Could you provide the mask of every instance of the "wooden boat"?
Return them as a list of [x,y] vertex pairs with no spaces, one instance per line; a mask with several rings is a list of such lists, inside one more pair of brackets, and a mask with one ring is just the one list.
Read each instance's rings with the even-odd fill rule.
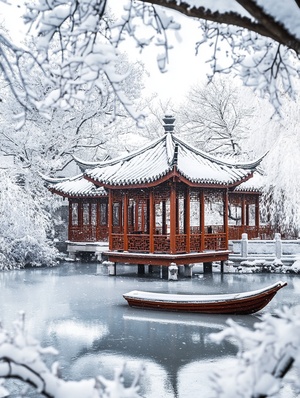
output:
[[288,284],[285,282],[280,281],[271,285],[261,289],[253,291],[238,293],[210,295],[196,295],[174,294],[169,294],[140,291],[132,291],[122,295],[131,307],[160,310],[190,312],[216,314],[251,314],[260,310],[266,306],[280,289]]

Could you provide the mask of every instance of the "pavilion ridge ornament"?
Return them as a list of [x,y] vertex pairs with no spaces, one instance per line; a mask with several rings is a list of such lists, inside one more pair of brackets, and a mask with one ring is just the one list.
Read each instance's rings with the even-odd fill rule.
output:
[[171,117],[173,116],[166,115],[164,119],[163,117],[164,125],[165,133],[173,133],[174,129],[174,126],[175,118]]

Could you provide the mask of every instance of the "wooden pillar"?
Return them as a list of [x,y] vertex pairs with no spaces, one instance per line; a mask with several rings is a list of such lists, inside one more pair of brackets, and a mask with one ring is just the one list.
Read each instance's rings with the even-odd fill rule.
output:
[[155,209],[154,198],[154,194],[152,189],[150,189],[149,196],[149,251],[150,253],[154,253],[154,238],[155,220]]
[[246,232],[245,229],[245,217],[246,219],[245,214],[245,195],[243,194],[242,193],[241,209],[241,225],[242,233]]
[[212,262],[204,262],[203,265],[203,273],[207,273],[211,274],[212,272]]
[[138,274],[140,275],[144,275],[145,273],[145,268],[144,264],[138,264]]
[[140,201],[141,211],[141,232],[143,232],[144,234],[145,228],[145,204],[144,200],[142,200]]
[[135,232],[139,230],[139,200],[137,199],[135,199],[135,215],[134,230]]
[[190,251],[190,190],[188,186],[185,192],[184,214],[185,229],[186,239],[186,252],[189,253]]
[[109,244],[109,250],[113,250],[113,241],[112,237],[113,229],[113,195],[111,189],[109,189],[109,193],[108,208],[108,226]]
[[167,234],[166,225],[166,201],[164,200],[162,200],[162,234],[165,235]]
[[224,272],[224,261],[223,259],[220,263],[220,271],[222,275]]
[[71,229],[72,224],[73,226],[72,211],[72,203],[69,199],[69,211],[68,228],[68,240],[71,240],[72,242]]
[[123,249],[124,251],[128,251],[128,192],[125,192],[124,198],[123,201],[123,224],[124,222],[123,229],[124,245]]
[[201,243],[200,247],[201,251],[204,251],[205,247],[205,202],[204,191],[202,190],[201,189],[199,197],[200,203],[200,225],[201,239]]
[[177,214],[176,205],[176,187],[174,183],[172,183],[170,193],[170,253],[172,254],[176,253],[176,212]]
[[83,233],[83,203],[81,199],[78,203],[78,225],[80,228]]
[[259,236],[260,222],[260,217],[259,200],[259,195],[256,195],[255,204],[255,224],[257,237]]
[[179,234],[179,199],[180,198],[176,197],[176,234]]
[[229,232],[228,217],[228,190],[227,188],[224,192],[224,196],[223,201],[224,205],[223,218],[223,223],[225,235],[225,248],[228,249]]
[[250,208],[249,204],[246,204],[246,220],[245,225],[248,226],[250,225]]

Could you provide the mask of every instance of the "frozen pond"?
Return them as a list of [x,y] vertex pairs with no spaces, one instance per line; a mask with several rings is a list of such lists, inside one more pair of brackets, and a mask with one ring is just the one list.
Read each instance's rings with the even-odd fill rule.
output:
[[[52,345],[60,351],[59,360],[63,377],[70,379],[79,379],[100,374],[111,377],[115,367],[126,360],[128,371],[128,379],[131,380],[133,373],[142,362],[146,365],[146,373],[142,379],[142,395],[146,398],[195,398],[201,396],[209,398],[212,394],[208,375],[218,367],[228,366],[237,351],[234,341],[227,341],[220,345],[210,342],[208,337],[210,333],[221,331],[224,327],[227,317],[220,315],[183,314],[134,309],[130,308],[122,297],[123,293],[136,289],[162,292],[183,293],[219,293],[238,292],[257,289],[281,280],[288,282],[288,286],[279,291],[271,303],[259,314],[247,316],[230,316],[239,323],[250,327],[260,319],[260,314],[267,311],[272,313],[283,305],[292,306],[300,303],[300,277],[296,275],[256,274],[194,274],[192,279],[180,277],[179,281],[168,281],[160,278],[158,273],[142,276],[137,275],[137,267],[118,267],[117,277],[104,275],[101,265],[89,263],[67,263],[55,268],[29,269],[18,271],[0,272],[1,287],[0,292],[1,311],[0,317],[5,327],[10,329],[12,323],[17,317],[19,310],[25,310],[28,330],[45,345]],[[296,397],[287,386],[282,396],[289,398]]]

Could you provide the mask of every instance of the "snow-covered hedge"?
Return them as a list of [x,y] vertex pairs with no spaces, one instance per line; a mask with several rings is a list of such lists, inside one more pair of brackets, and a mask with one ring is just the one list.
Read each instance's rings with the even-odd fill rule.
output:
[[44,209],[43,202],[39,197],[24,186],[18,185],[15,180],[15,176],[3,171],[0,174],[0,269],[4,269],[19,268],[28,265],[36,266],[45,265],[54,265],[57,252],[47,237],[47,233],[51,228],[51,219],[48,212]]

